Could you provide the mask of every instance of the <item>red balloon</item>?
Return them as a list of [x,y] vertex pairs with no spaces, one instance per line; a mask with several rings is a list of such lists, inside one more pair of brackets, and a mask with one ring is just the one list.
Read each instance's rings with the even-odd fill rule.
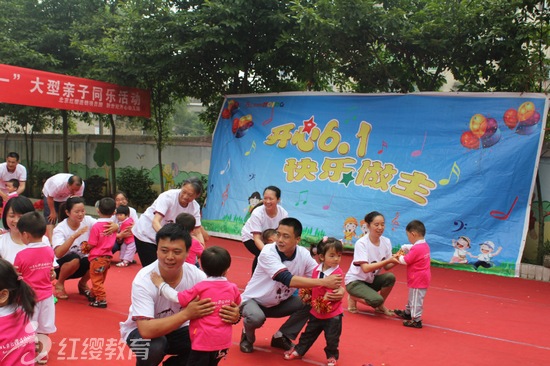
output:
[[465,131],[462,135],[460,139],[462,145],[467,148],[470,149],[479,149],[480,145],[480,139],[471,131]]

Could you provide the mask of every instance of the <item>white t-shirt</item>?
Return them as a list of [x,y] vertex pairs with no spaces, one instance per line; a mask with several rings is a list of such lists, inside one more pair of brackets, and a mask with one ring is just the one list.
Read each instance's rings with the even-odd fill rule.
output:
[[14,172],[9,172],[7,168],[7,163],[5,162],[0,164],[0,190],[7,193],[5,183],[11,179],[16,179],[24,183],[27,179],[27,171],[25,167],[21,164],[17,164]]
[[246,222],[241,232],[242,240],[244,242],[253,239],[253,233],[262,233],[267,229],[276,229],[282,219],[288,217],[288,212],[281,206],[277,204],[277,214],[274,218],[269,217],[264,206],[263,205],[253,210],[250,217]]
[[242,302],[253,299],[259,304],[266,307],[273,307],[292,296],[296,288],[290,288],[273,279],[277,274],[286,269],[292,274],[304,277],[311,278],[312,272],[318,264],[311,256],[308,250],[301,246],[296,246],[296,253],[294,259],[282,261],[281,257],[278,252],[276,244],[266,244],[262,250],[258,258],[258,263],[256,268],[242,295]]
[[[160,295],[158,289],[153,283],[150,277],[152,271],[159,273],[158,260],[141,269],[136,275],[132,283],[131,298],[131,303],[127,320],[120,323],[120,332],[122,340],[125,342],[130,332],[137,328],[136,320],[143,319],[156,319],[168,317],[179,312],[182,308],[178,302],[174,302]],[[183,275],[180,283],[176,286],[175,290],[180,292],[191,288],[200,282],[206,279],[206,275],[195,266],[185,262],[183,265]],[[184,322],[181,327],[188,326],[189,322]]]
[[[0,257],[4,259],[13,264],[16,256],[20,251],[25,249],[27,246],[23,244],[18,244],[13,241],[9,232],[0,235]],[[47,236],[43,236],[42,241],[44,244],[51,245]],[[57,266],[55,259],[54,260],[54,267]]]
[[74,174],[66,173],[59,173],[47,179],[44,185],[42,190],[44,197],[53,197],[53,200],[57,202],[65,202],[69,196],[83,196],[85,185],[83,181],[81,187],[77,192],[73,194],[69,189],[68,184],[69,178]]
[[175,222],[176,217],[181,213],[188,213],[194,216],[196,221],[195,227],[201,226],[200,215],[200,205],[194,200],[189,203],[187,207],[183,207],[179,204],[178,197],[180,193],[181,189],[173,189],[162,193],[158,197],[153,203],[139,218],[133,226],[132,232],[136,238],[144,242],[155,243],[156,233],[152,225],[153,220],[155,213],[159,213],[164,216],[161,222],[161,226],[164,226],[165,224]]
[[[90,231],[92,226],[98,221],[90,216],[86,215],[76,230],[71,229],[68,224],[66,219],[61,222],[54,228],[52,236],[52,244],[54,251],[56,247],[60,246],[73,234],[77,231],[86,226],[88,227],[88,231],[76,238],[66,254],[70,252],[75,252],[82,258],[87,256],[87,254],[83,254],[80,247],[83,241],[88,241]],[[60,257],[56,257],[59,259]]]
[[360,266],[361,263],[376,263],[387,259],[392,256],[392,246],[390,240],[382,235],[380,238],[380,245],[376,246],[372,244],[369,238],[369,234],[362,237],[355,243],[353,260],[345,277],[345,283],[346,285],[354,281],[359,280],[371,283],[374,281],[374,277],[379,273],[382,268],[376,270],[372,272],[364,273]]

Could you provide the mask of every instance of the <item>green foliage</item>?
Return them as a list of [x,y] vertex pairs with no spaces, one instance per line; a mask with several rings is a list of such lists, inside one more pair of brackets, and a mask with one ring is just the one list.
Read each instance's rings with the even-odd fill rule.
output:
[[106,196],[107,179],[103,177],[96,175],[92,175],[85,180],[85,187],[83,195],[86,205],[94,206],[97,201],[102,198]]
[[155,200],[157,196],[156,192],[152,190],[153,180],[149,177],[149,173],[145,168],[138,169],[130,167],[127,167],[120,170],[117,176],[118,188],[123,191],[128,195],[129,205],[139,211],[143,210]]
[[47,168],[35,167],[32,172],[32,177],[34,185],[31,189],[30,197],[42,197],[42,190],[43,186],[47,179],[56,174],[56,171],[45,169]]
[[[99,167],[105,166],[112,166],[111,157],[111,143],[98,143],[94,153],[93,158],[96,163]],[[114,157],[116,163],[120,158],[120,151],[115,148],[115,155]]]

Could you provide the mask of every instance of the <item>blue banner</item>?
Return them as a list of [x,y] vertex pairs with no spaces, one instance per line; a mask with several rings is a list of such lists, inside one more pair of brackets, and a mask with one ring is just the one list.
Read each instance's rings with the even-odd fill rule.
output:
[[385,234],[396,249],[407,242],[405,227],[413,218],[423,221],[427,229],[426,238],[432,250],[432,263],[445,267],[517,277],[529,216],[528,212],[537,169],[547,113],[546,97],[541,94],[435,94],[383,95],[284,93],[275,94],[227,96],[213,138],[207,202],[203,212],[203,224],[207,230],[240,240],[240,232],[252,206],[260,199],[266,186],[275,185],[282,190],[281,205],[304,225],[303,242],[315,242],[325,235],[341,238],[348,250],[365,233],[364,216],[371,211],[380,211],[386,218]]

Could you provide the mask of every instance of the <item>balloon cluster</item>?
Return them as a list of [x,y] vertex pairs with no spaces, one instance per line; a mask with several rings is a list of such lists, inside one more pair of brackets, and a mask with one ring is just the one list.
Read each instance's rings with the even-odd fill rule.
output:
[[534,133],[536,129],[535,125],[536,126],[540,120],[540,113],[536,111],[534,103],[530,102],[523,102],[517,110],[512,108],[508,109],[504,114],[503,118],[504,122],[509,129],[513,130],[517,133],[523,135]]
[[227,106],[227,107],[222,110],[222,118],[225,119],[229,119],[234,116],[239,106],[239,104],[237,101],[233,100],[229,100]]
[[487,148],[496,144],[501,139],[501,133],[496,119],[487,117],[481,114],[476,114],[471,118],[469,126],[471,131],[465,131],[461,136],[460,141],[463,146],[469,149],[479,149],[480,147]]

